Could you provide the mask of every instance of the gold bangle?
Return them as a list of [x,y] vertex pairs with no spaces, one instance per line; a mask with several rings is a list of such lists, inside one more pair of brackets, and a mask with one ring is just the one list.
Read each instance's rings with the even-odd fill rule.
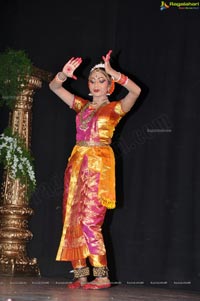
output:
[[63,82],[67,80],[67,76],[63,73],[65,72],[58,72],[56,76],[59,80]]

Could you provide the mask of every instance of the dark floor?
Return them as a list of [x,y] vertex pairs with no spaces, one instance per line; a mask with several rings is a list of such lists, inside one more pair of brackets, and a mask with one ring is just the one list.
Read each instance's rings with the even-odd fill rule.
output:
[[153,301],[189,301],[200,300],[200,291],[194,291],[189,289],[190,284],[184,284],[189,285],[188,289],[184,288],[176,289],[163,288],[152,286],[146,286],[142,284],[126,283],[128,284],[115,284],[109,289],[93,291],[86,291],[82,289],[71,290],[65,287],[67,283],[66,279],[38,278],[15,278],[5,277],[0,279],[0,301],[47,301],[110,301],[144,301],[148,300]]

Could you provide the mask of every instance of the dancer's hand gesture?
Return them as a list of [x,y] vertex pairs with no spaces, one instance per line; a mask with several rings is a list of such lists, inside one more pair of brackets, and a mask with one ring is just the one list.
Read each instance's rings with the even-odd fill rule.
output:
[[77,80],[77,78],[74,74],[74,72],[79,66],[82,62],[82,58],[78,57],[76,58],[72,57],[64,66],[62,72],[63,70],[63,72],[66,76],[74,79]]
[[110,59],[112,51],[113,50],[109,50],[109,52],[105,55],[107,56],[102,56],[102,58],[104,61],[105,69],[106,73],[110,74],[111,76],[112,74],[113,69],[110,64]]

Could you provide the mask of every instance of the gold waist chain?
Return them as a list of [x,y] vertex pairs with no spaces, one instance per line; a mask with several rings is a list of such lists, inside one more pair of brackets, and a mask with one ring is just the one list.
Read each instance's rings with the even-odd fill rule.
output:
[[81,146],[109,146],[109,144],[107,143],[102,142],[90,141],[78,141],[77,140],[76,145]]

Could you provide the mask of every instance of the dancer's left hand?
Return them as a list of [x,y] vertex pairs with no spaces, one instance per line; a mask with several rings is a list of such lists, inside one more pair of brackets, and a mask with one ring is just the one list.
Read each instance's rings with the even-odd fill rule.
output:
[[103,61],[104,59],[105,70],[107,73],[111,75],[112,74],[112,70],[113,70],[110,64],[110,61],[112,50],[108,50],[110,51],[105,55],[107,56],[102,56]]

